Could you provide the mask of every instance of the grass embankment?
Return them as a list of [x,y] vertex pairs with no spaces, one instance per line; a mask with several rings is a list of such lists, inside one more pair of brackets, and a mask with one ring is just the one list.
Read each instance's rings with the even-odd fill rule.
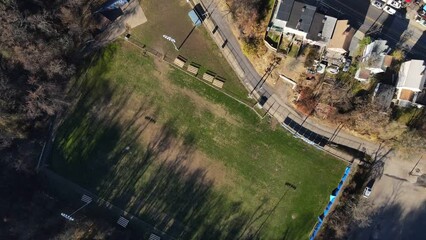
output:
[[[158,0],[154,1],[142,0],[141,4],[148,20],[147,22],[132,30],[132,39],[144,44],[166,55],[172,59],[179,55],[185,57],[189,63],[200,64],[199,76],[208,70],[225,79],[224,90],[233,95],[244,99],[248,103],[247,92],[221,52],[219,48],[211,38],[209,34],[203,25],[195,27],[187,14],[191,9],[189,4],[185,1],[180,1]],[[163,38],[163,34],[173,37],[176,41],[176,46],[180,48],[177,52],[172,43]],[[210,5],[210,12],[214,8]]]
[[[51,160],[51,168],[57,172],[174,236],[186,239],[235,239],[239,237],[259,236],[265,239],[306,239],[317,218],[328,200],[328,195],[336,186],[344,168],[343,163],[307,145],[281,129],[272,130],[268,121],[260,121],[252,111],[216,90],[163,63],[141,55],[136,49],[124,43],[118,43],[108,47],[76,85],[79,93],[79,100],[60,128],[56,138]],[[285,182],[297,185],[296,191],[286,189]],[[156,122],[148,121],[151,116]]]

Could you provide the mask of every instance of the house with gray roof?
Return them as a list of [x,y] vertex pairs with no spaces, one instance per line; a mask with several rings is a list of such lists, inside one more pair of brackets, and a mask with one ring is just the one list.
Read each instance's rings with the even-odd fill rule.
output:
[[286,34],[293,34],[302,40],[315,45],[325,46],[327,42],[331,39],[337,20],[336,18],[317,12],[317,7],[297,0],[277,0],[277,2],[274,13],[267,31],[271,30]]

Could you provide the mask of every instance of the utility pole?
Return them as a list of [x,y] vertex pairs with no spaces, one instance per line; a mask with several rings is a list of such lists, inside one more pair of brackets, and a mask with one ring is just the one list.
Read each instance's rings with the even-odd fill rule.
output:
[[269,67],[267,67],[264,74],[261,78],[257,83],[253,89],[249,94],[250,98],[251,97],[253,93],[258,87],[261,88],[266,81],[268,77],[272,74],[272,72],[279,63],[280,63],[281,59],[282,58],[275,58],[273,62],[271,63]]
[[413,172],[421,160],[423,156],[421,156],[416,163],[412,169],[409,173],[410,176],[411,174],[412,176]]

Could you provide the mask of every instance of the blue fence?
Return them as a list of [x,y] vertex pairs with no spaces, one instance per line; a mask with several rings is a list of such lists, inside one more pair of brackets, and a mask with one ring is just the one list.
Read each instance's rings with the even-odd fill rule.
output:
[[324,219],[328,214],[334,202],[336,197],[340,191],[344,183],[350,172],[350,166],[347,166],[345,170],[340,182],[339,183],[336,189],[333,190],[330,196],[330,198],[329,202],[326,207],[323,213],[318,217],[318,221],[314,228],[314,229],[310,237],[310,240],[312,240],[315,238],[319,231],[322,225]]

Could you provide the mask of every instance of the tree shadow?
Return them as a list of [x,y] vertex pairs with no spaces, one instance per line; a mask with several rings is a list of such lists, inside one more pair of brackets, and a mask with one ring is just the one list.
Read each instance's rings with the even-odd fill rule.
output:
[[352,239],[424,239],[424,226],[426,226],[426,200],[416,209],[413,209],[408,212],[405,211],[403,206],[397,203],[388,204],[378,210],[374,215],[372,219],[372,223],[370,226],[362,228],[354,225],[352,231],[348,236]]
[[382,38],[387,40],[387,45],[392,49],[406,49],[407,42],[410,38],[412,34],[408,29],[409,21],[405,16],[405,11],[398,11],[399,16],[393,15],[389,15],[383,23],[382,31],[375,33],[371,34],[372,37],[377,38]]
[[[426,55],[426,31],[423,31],[422,35],[420,37],[417,41],[411,48],[408,52],[407,54],[407,58],[410,59],[425,59]],[[416,24],[418,23],[413,23]]]
[[[89,76],[75,85],[77,100],[59,129],[49,163],[54,171],[83,187],[107,201],[137,217],[154,228],[176,238],[191,239],[239,239],[258,238],[260,234],[255,234],[257,228],[271,212],[264,206],[266,202],[261,204],[253,214],[244,209],[242,202],[231,200],[227,195],[216,188],[212,180],[207,177],[207,169],[192,166],[190,162],[194,160],[197,141],[195,134],[178,128],[174,119],[164,120],[160,127],[151,128],[151,124],[161,124],[152,119],[160,113],[162,109],[152,109],[149,99],[141,103],[125,121],[121,120],[122,109],[129,104],[132,91],[124,91],[116,86],[110,85],[105,73],[109,70],[108,57],[114,55],[114,49],[110,49],[98,57],[96,67],[90,69]],[[149,128],[152,133],[146,142],[141,143],[140,137]],[[130,223],[128,229],[140,232],[137,226]]]

